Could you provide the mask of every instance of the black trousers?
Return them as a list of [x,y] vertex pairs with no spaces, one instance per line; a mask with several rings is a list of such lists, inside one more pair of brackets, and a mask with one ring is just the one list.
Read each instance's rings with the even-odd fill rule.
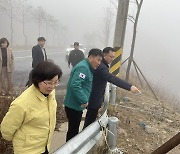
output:
[[96,109],[88,108],[87,111],[85,119],[85,121],[83,129],[85,128],[95,121],[97,117],[98,113],[98,109]]
[[75,136],[79,133],[79,128],[82,116],[83,111],[82,113],[82,111],[78,111],[70,108],[66,106],[65,105],[65,110],[68,121],[68,129],[66,138],[66,142]]

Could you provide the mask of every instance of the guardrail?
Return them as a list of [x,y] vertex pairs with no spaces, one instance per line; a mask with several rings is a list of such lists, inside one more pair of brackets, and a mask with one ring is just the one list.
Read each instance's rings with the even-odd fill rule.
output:
[[109,96],[109,89],[110,84],[108,83],[106,87],[103,112],[102,116],[93,123],[87,127],[77,135],[61,147],[52,153],[55,154],[84,154],[90,151],[93,147],[99,140],[102,136],[104,132],[108,125],[108,132],[106,132],[107,138],[106,142],[108,142],[108,149],[109,147],[111,151],[117,151],[118,149],[116,148],[117,132],[117,126],[119,121],[118,118],[114,117],[108,117],[107,112],[107,110],[109,102],[110,97]]
[[70,140],[65,144],[53,153],[56,154],[84,154],[86,153],[95,145],[102,135],[101,128],[102,126],[105,127],[107,126],[108,122],[107,109],[100,118],[93,123],[87,127],[75,137]]
[[[108,129],[107,140],[109,149],[111,153],[115,153],[122,154],[124,153],[116,147],[117,133],[118,118],[114,117],[108,117],[107,113],[107,109],[109,102],[110,97],[109,96],[109,84],[108,82],[106,89],[104,103],[104,107],[103,111],[104,111],[103,115],[93,123],[87,127],[81,132],[61,147],[52,153],[55,154],[84,154],[89,152],[98,141],[101,137],[103,133],[101,130],[106,129],[108,125]],[[180,131],[179,133],[175,135],[175,136],[165,143],[160,147],[153,152],[151,153],[154,154],[164,154],[168,152],[178,145],[180,144]],[[110,105],[114,105],[116,104],[112,104]]]

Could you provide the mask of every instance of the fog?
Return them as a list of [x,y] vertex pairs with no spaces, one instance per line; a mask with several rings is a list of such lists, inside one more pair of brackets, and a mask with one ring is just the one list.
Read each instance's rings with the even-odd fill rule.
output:
[[[137,36],[134,56],[135,60],[148,80],[160,86],[165,88],[165,90],[171,92],[178,97],[180,96],[180,89],[179,85],[180,71],[178,67],[180,63],[179,59],[180,55],[179,51],[180,33],[180,20],[179,16],[180,12],[179,5],[180,7],[180,0],[144,0],[139,19],[137,30]],[[34,7],[42,6],[45,10],[56,18],[64,29],[64,33],[57,33],[62,36],[55,36],[56,44],[58,45],[57,38],[60,44],[65,47],[75,41],[78,41],[86,46],[90,45],[96,47],[103,48],[104,44],[102,41],[103,33],[102,31],[107,8],[111,8],[113,13],[111,27],[111,33],[108,45],[112,47],[116,14],[116,9],[110,0],[67,0],[27,0],[28,3]],[[128,21],[127,25],[125,43],[123,53],[123,59],[128,57],[131,46],[132,33],[133,27],[132,23]],[[28,41],[30,46],[36,43],[36,39],[38,36],[38,27],[30,21],[31,24],[27,25],[28,31]],[[10,38],[10,32],[7,26],[9,22],[5,15],[0,14],[0,36]],[[16,28],[14,31],[14,40],[15,44],[21,44],[23,41],[23,36],[21,30],[22,28],[18,22],[19,21],[14,21]],[[53,31],[51,29],[46,35],[45,25],[42,25],[41,35],[48,36],[47,43],[52,46],[52,35]],[[129,11],[131,13],[135,12],[135,7],[130,6]],[[115,4],[116,0],[114,0]]]
[[[180,41],[179,34],[180,36],[180,18],[178,18],[178,14],[180,14],[179,5],[180,7],[180,1],[176,0],[165,0],[167,1],[159,0],[155,0],[147,1],[145,0],[142,6],[137,31],[137,35],[134,58],[137,63],[142,70],[145,75],[150,81],[154,81],[154,83],[158,86],[164,87],[164,90],[170,92],[174,95],[180,97],[180,89],[179,85],[180,71],[179,67],[180,63],[179,59],[180,55],[179,51],[180,47],[179,41]],[[128,21],[127,33],[125,43],[124,58],[127,57],[131,45],[130,41],[132,32],[132,24]],[[129,11],[132,11],[131,7]]]

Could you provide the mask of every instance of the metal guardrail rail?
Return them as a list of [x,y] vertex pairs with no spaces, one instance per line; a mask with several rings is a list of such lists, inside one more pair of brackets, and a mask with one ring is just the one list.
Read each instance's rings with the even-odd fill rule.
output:
[[65,144],[53,153],[54,154],[84,154],[86,153],[95,145],[102,135],[101,128],[101,126],[106,127],[108,123],[108,120],[107,109],[99,119],[98,119],[93,123],[87,127],[75,137],[70,140]]
[[[119,153],[123,153],[116,147],[117,129],[116,131],[117,127],[118,119],[115,117],[111,117],[109,118],[107,114],[107,110],[110,98],[109,91],[109,83],[108,83],[106,88],[105,95],[104,103],[104,107],[102,116],[93,123],[87,127],[81,132],[76,136],[70,140],[65,144],[52,153],[55,154],[84,154],[90,151],[92,148],[98,141],[101,137],[103,132],[101,131],[102,127],[107,127],[108,124],[110,134],[108,132],[107,141],[111,151],[116,151]],[[168,152],[180,144],[180,132],[179,132],[172,138],[165,143],[160,147],[153,152],[151,153],[154,154],[164,154]],[[114,105],[116,104],[111,104]]]

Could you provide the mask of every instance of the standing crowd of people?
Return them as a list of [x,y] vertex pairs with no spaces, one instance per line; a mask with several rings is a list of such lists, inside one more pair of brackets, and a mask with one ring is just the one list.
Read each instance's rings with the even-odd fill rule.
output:
[[[44,37],[39,37],[37,40],[37,45],[32,48],[32,67],[27,84],[28,88],[18,97],[12,102],[10,107],[1,124],[1,128],[2,137],[7,140],[13,142],[14,154],[48,154],[50,149],[51,142],[56,122],[56,116],[57,104],[55,96],[55,88],[58,86],[63,73],[60,67],[53,62],[48,60],[45,48],[44,47],[46,41]],[[68,121],[68,128],[66,137],[66,141],[68,141],[79,133],[79,128],[82,116],[83,110],[87,108],[87,113],[85,118],[84,129],[96,120],[98,112],[102,105],[107,82],[112,83],[119,87],[130,91],[133,93],[137,93],[140,91],[135,86],[113,75],[109,71],[109,66],[114,59],[115,55],[114,49],[110,47],[107,47],[102,50],[95,48],[90,50],[87,58],[85,58],[84,53],[79,48],[79,42],[74,42],[74,49],[69,53],[68,66],[72,66],[70,76],[64,101],[65,111]],[[12,50],[8,47],[9,43],[6,38],[2,38],[0,42],[0,91],[1,95],[11,95],[13,90],[12,79],[12,75],[14,66],[14,62]]]

